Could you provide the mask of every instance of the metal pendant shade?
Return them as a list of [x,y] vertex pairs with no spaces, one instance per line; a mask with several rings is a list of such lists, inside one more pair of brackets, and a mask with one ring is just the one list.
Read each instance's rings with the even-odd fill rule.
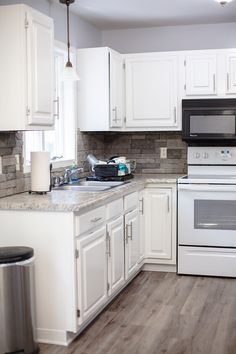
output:
[[69,8],[70,4],[74,3],[75,0],[59,0],[59,2],[66,5],[67,7],[67,62],[61,76],[61,81],[68,82],[74,81],[78,81],[80,79],[79,78],[71,62],[70,57],[70,25]]

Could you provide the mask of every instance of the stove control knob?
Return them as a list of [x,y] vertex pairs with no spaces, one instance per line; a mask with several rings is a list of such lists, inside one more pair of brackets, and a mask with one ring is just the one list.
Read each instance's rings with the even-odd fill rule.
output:
[[206,159],[209,157],[209,154],[206,152],[203,153],[203,158]]
[[194,155],[195,158],[198,159],[200,158],[200,153],[198,152],[197,151]]

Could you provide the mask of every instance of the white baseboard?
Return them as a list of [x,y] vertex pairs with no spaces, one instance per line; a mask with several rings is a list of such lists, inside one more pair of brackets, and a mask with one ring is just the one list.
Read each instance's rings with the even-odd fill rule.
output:
[[159,264],[145,263],[142,268],[142,270],[147,271],[165,272],[176,272],[177,268],[176,269],[176,265],[169,265]]
[[67,335],[67,332],[62,330],[58,330],[46,329],[36,328],[36,341],[40,343],[50,344],[57,345],[67,346],[69,343]]

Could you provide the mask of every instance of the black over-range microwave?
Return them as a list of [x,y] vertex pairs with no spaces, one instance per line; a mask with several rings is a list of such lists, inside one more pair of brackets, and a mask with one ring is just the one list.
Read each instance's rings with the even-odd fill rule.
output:
[[182,139],[190,143],[200,143],[227,144],[236,145],[236,99],[226,98],[228,99],[186,99],[182,100]]

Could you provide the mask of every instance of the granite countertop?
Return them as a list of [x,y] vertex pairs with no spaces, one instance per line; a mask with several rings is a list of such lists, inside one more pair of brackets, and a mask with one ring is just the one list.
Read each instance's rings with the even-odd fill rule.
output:
[[155,183],[168,183],[175,184],[178,178],[183,175],[169,174],[160,174],[158,175],[153,175],[137,176],[128,183],[103,192],[96,192],[98,193],[90,192],[89,193],[67,190],[52,190],[52,192],[42,195],[30,194],[26,192],[8,197],[0,198],[0,210],[28,210],[70,212],[82,212],[86,209],[90,209],[99,206],[105,202],[109,202],[113,200],[133,192],[138,191],[144,188],[146,184]]

